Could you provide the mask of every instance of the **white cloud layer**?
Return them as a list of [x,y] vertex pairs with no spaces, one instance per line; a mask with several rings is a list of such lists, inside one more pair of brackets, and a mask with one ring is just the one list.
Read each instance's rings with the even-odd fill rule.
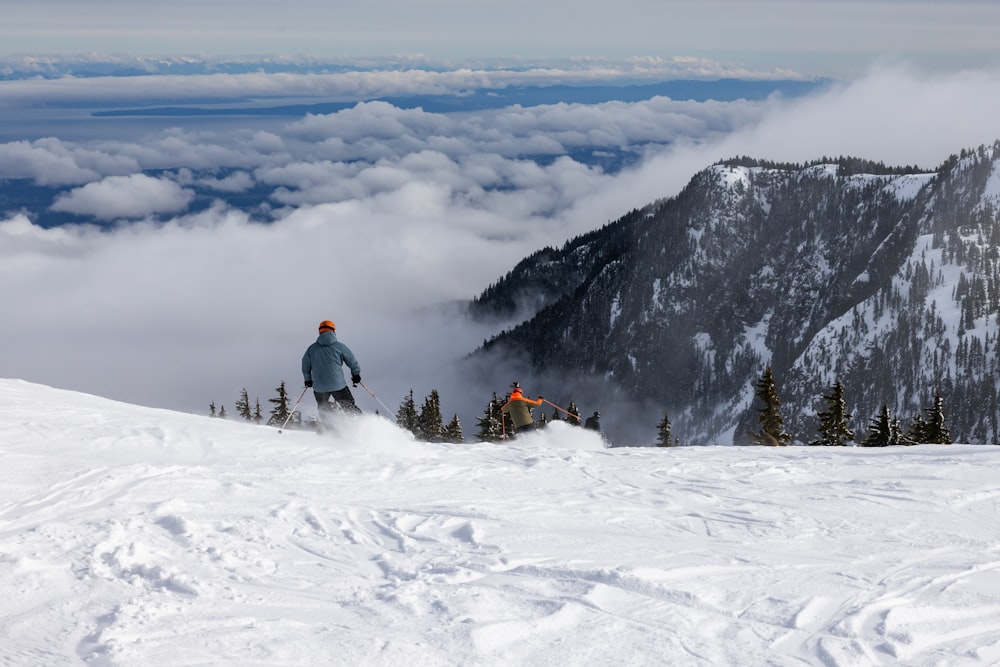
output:
[[110,176],[74,189],[57,197],[51,208],[56,211],[91,216],[100,220],[113,220],[119,218],[140,218],[156,214],[180,212],[184,210],[194,197],[193,192],[183,188],[173,181],[162,178],[153,178],[143,174],[133,174],[128,176]]
[[42,185],[70,185],[90,182],[106,174],[121,174],[136,171],[141,167],[137,161],[127,156],[113,155],[102,151],[67,145],[55,138],[49,137],[32,142],[20,141],[0,144],[0,178],[29,178]]
[[[54,139],[0,145],[4,177],[21,176],[72,187],[56,206],[104,220],[163,215],[186,205],[196,170],[225,166],[236,171],[208,180],[219,192],[237,192],[259,185],[275,188],[273,225],[254,222],[249,213],[218,204],[200,212],[179,214],[165,223],[133,223],[101,229],[85,225],[44,230],[13,211],[0,224],[0,374],[141,403],[204,412],[211,400],[231,407],[242,387],[266,401],[281,380],[300,391],[299,359],[321,319],[334,319],[341,337],[359,355],[366,383],[393,409],[411,388],[419,398],[438,388],[447,414],[458,412],[469,429],[495,387],[469,386],[450,367],[495,330],[464,323],[441,305],[473,297],[529,253],[597,227],[655,199],[675,194],[697,171],[719,159],[745,154],[767,159],[798,161],[841,154],[934,168],[955,151],[1000,139],[1000,75],[986,71],[934,78],[903,68],[884,68],[851,84],[802,101],[697,105],[658,100],[638,104],[568,105],[451,116],[399,110],[379,102],[266,130],[169,131],[134,141],[104,138],[78,144]],[[521,158],[524,151],[561,151],[584,146],[626,148],[646,158],[614,176],[564,157],[543,165]],[[552,400],[573,400],[554,387],[539,387]],[[500,361],[493,370],[508,382],[512,367]],[[358,399],[368,411],[382,408],[363,393]],[[139,173],[139,169],[166,169],[158,179]]]
[[[7,69],[12,80],[0,80],[0,108],[30,105],[50,105],[139,106],[171,100],[218,101],[240,102],[249,107],[265,105],[276,99],[296,99],[300,101],[349,102],[385,97],[423,95],[457,95],[473,89],[501,89],[522,86],[655,83],[675,79],[805,79],[805,75],[786,69],[762,71],[700,58],[668,57],[647,57],[615,61],[589,60],[577,64],[558,61],[549,61],[506,68],[494,66],[453,68],[443,70],[400,66],[395,63],[373,63],[371,69],[344,72],[214,73],[188,75],[154,74],[125,76],[45,77],[31,74],[33,70],[48,71],[33,59],[27,64],[15,58],[5,69],[0,58],[0,75]],[[134,64],[127,61],[118,64],[127,71]],[[75,68],[87,71],[86,62]]]

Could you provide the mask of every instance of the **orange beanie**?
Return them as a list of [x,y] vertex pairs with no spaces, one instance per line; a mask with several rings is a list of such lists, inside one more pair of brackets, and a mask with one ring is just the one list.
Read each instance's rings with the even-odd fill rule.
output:
[[326,331],[335,331],[336,327],[334,323],[328,320],[325,320],[320,323],[319,328],[319,332],[322,333]]

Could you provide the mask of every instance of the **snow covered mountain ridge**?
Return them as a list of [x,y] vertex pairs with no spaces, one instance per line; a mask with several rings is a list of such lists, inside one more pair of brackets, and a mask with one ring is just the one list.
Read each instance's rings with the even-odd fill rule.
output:
[[484,350],[520,348],[537,375],[575,376],[579,396],[595,385],[603,396],[616,391],[670,415],[683,444],[742,443],[757,424],[754,386],[768,365],[774,372],[788,431],[802,443],[813,439],[822,398],[839,377],[857,431],[862,432],[884,404],[903,421],[925,411],[937,391],[944,397],[949,424],[957,441],[999,443],[1000,371],[997,352],[1000,300],[1000,144],[957,153],[933,172],[887,166],[852,158],[822,159],[807,165],[777,164],[746,158],[725,161],[698,172],[680,194],[633,211],[601,229],[527,258],[474,301],[473,311],[481,315],[530,307],[530,318],[486,342]]

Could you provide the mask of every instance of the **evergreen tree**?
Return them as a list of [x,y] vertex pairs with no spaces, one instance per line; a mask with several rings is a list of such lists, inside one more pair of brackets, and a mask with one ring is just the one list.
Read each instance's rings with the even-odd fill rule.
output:
[[262,408],[258,397],[256,400],[256,403],[252,418],[252,421],[255,423],[260,424],[263,420]]
[[833,387],[832,393],[823,397],[827,404],[827,410],[817,413],[821,423],[818,428],[819,438],[810,444],[816,446],[846,446],[848,442],[854,441],[856,436],[855,432],[849,428],[848,423],[852,415],[846,412],[843,386],[838,378]]
[[214,401],[210,403],[210,412],[209,416],[215,418],[213,417],[217,417],[217,409],[215,404]]
[[500,410],[501,404],[495,392],[494,392],[481,417],[477,418],[477,438],[484,442],[498,442],[502,440],[502,434],[500,416]]
[[914,416],[910,424],[904,437],[909,444],[923,444],[926,440],[926,423],[919,414]]
[[572,425],[581,426],[582,422],[580,418],[580,413],[579,409],[574,402],[571,401],[567,408],[567,422]]
[[252,417],[247,389],[243,387],[240,397],[235,404],[239,416],[248,421],[252,419]]
[[657,439],[656,446],[661,447],[670,447],[679,445],[679,441],[677,437],[673,436],[671,422],[668,415],[665,415],[657,427]]
[[930,444],[952,444],[950,431],[945,422],[943,406],[943,399],[939,392],[935,392],[933,405],[925,410],[927,414],[927,418],[924,429],[924,438],[923,442]]
[[222,405],[219,412],[218,417],[223,419],[227,418],[227,414],[224,405]]
[[780,413],[780,400],[770,366],[768,365],[756,386],[756,396],[765,406],[758,410],[759,414],[758,420],[761,426],[761,432],[750,434],[754,444],[774,446],[787,446],[791,440],[791,435],[783,431],[783,418]]
[[444,441],[449,443],[460,444],[464,442],[464,438],[461,425],[457,413],[455,413],[452,420],[445,426],[443,435]]
[[270,414],[270,417],[267,423],[273,426],[282,426],[289,419],[290,413],[289,408],[290,404],[285,382],[283,380],[277,389],[278,396],[267,400],[275,405]]
[[433,390],[426,398],[418,417],[417,436],[420,440],[427,442],[442,442],[444,429],[442,416],[440,408],[440,400],[437,390]]
[[399,409],[396,416],[396,424],[401,428],[415,435],[417,434],[419,426],[419,419],[415,404],[413,390],[411,389],[400,405]]
[[902,432],[899,418],[894,416],[890,423],[890,445],[911,445],[915,443],[908,440]]
[[869,425],[868,433],[866,437],[860,444],[865,447],[884,447],[892,444],[893,438],[893,428],[889,413],[888,406],[884,403],[878,416],[872,419]]

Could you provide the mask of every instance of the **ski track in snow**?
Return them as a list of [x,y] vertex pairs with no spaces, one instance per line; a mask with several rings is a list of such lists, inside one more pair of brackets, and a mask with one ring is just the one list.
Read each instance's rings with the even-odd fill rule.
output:
[[1000,663],[999,448],[962,445],[886,449],[748,448],[603,449],[596,436],[561,424],[512,444],[432,445],[418,442],[373,415],[345,424],[331,437],[130,406],[12,380],[0,380],[0,593],[0,665],[189,665],[550,665],[682,664],[687,665],[986,665]]

